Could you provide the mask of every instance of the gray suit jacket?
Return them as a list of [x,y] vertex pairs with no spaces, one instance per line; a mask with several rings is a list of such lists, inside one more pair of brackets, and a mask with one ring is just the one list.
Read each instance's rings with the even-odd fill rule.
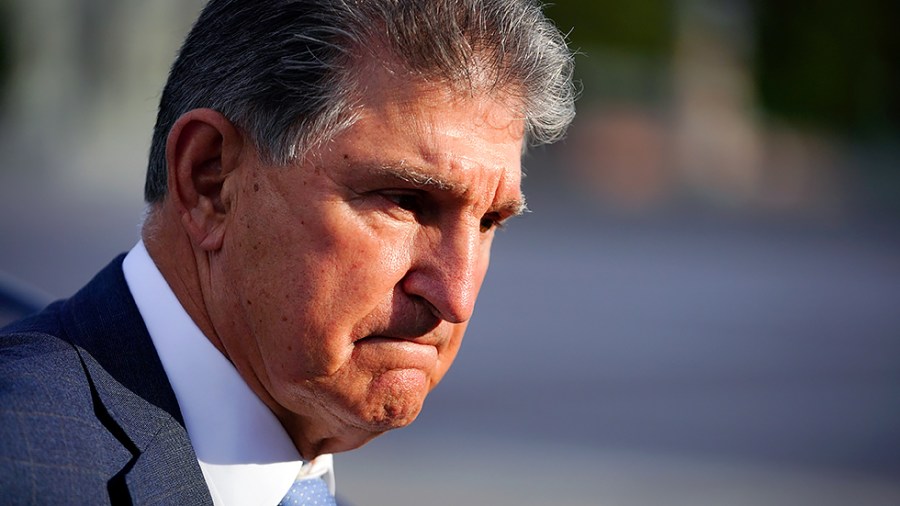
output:
[[124,280],[121,255],[72,298],[54,303],[40,313],[0,330],[0,501],[4,504],[163,504],[194,505],[213,504],[184,427],[182,416],[157,354]]

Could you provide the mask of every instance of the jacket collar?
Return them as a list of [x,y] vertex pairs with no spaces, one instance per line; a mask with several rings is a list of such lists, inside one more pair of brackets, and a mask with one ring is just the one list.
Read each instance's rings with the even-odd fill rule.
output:
[[110,482],[110,492],[125,486],[134,504],[163,499],[167,502],[189,504],[211,504],[209,493],[187,435],[175,395],[126,283],[122,270],[124,255],[120,255],[97,275],[93,280],[62,306],[60,318],[79,354],[91,381],[99,418],[134,456]]

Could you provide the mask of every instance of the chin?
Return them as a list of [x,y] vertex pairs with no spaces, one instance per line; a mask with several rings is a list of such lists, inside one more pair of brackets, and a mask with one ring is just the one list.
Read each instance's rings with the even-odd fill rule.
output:
[[427,377],[421,370],[395,370],[386,372],[376,377],[372,382],[366,399],[357,411],[360,421],[374,432],[384,432],[389,430],[406,426],[413,422],[419,414],[430,387]]
[[407,405],[403,403],[387,402],[380,406],[373,406],[371,410],[362,416],[361,420],[367,431],[374,433],[381,433],[406,426],[412,423],[418,416],[421,410],[421,404]]

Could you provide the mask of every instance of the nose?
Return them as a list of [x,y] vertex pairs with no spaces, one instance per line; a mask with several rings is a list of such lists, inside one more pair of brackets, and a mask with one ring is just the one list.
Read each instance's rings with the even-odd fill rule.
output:
[[477,296],[487,268],[488,252],[477,228],[457,226],[451,230],[432,237],[424,236],[417,244],[412,265],[402,281],[403,290],[408,294],[420,297],[427,302],[435,316],[451,323],[463,323],[471,318]]

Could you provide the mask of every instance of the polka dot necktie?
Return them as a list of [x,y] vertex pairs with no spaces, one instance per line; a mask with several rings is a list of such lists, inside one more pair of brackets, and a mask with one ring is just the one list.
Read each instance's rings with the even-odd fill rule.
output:
[[278,506],[336,506],[336,502],[334,496],[332,496],[326,483],[322,478],[310,478],[312,479],[296,480],[293,485],[286,495],[281,501]]

